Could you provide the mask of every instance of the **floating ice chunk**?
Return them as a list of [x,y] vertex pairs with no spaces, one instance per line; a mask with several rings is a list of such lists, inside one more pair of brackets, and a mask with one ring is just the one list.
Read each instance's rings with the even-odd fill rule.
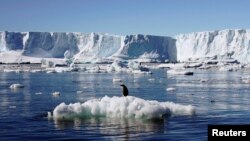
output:
[[45,73],[56,73],[56,71],[48,71]]
[[171,87],[170,87],[165,90],[167,91],[176,91],[178,89]]
[[56,97],[59,96],[60,96],[60,92],[53,92],[52,95]]
[[40,92],[36,92],[35,95],[42,95],[44,93]]
[[177,64],[169,63],[162,63],[164,64],[160,64],[155,67],[158,68],[169,68],[176,69],[180,69],[185,67],[185,64],[183,63],[175,63]]
[[16,109],[16,106],[9,106],[10,109]]
[[197,68],[202,66],[202,63],[187,63],[187,65],[186,63],[184,67],[187,68]]
[[234,70],[232,69],[234,68],[228,67],[223,66],[219,68],[219,71],[230,71],[230,72]]
[[17,84],[13,84],[9,87],[12,89],[24,88],[24,85],[16,83]]
[[168,70],[167,72],[168,74],[179,75],[193,75],[193,72],[191,71],[182,70],[180,69],[176,70],[172,69],[173,70]]
[[127,64],[119,60],[115,60],[111,65],[108,70],[110,72],[114,71],[117,72],[128,72],[128,69]]
[[123,80],[118,78],[113,78],[113,82],[115,83],[116,82],[123,82]]
[[60,73],[65,72],[69,72],[70,70],[70,68],[68,67],[55,67],[55,70],[54,68],[55,72]]
[[138,71],[145,72],[149,72],[149,69],[141,65],[142,64],[138,62],[133,60],[129,60],[128,63],[128,68],[132,71]]
[[40,72],[44,72],[40,69],[34,69],[29,72],[35,73]]
[[152,74],[152,72],[148,71],[134,70],[133,69],[132,73],[137,74]]
[[102,71],[99,65],[95,66],[93,66],[88,68],[87,71],[87,72],[92,73],[101,73]]
[[84,92],[82,91],[76,91],[77,94],[82,94]]
[[152,82],[156,80],[153,78],[150,78],[147,80]]
[[246,76],[241,78],[243,83],[245,83],[250,84],[250,76]]
[[195,115],[195,108],[190,105],[184,105],[178,104],[171,102],[162,102],[147,100],[132,96],[122,97],[115,97],[117,96],[111,97],[105,96],[100,99],[95,99],[89,100],[83,103],[79,103],[69,104],[62,103],[55,107],[52,115],[54,119],[61,120],[65,119],[66,120],[71,120],[75,118],[85,118],[100,117],[123,118],[131,118],[144,119],[161,118],[167,115],[170,116],[191,115]]
[[243,79],[242,82],[245,83],[250,84],[250,79]]
[[48,118],[52,118],[52,113],[50,112],[46,113],[48,114]]
[[209,69],[213,66],[208,65],[204,65],[200,67],[198,67],[198,69],[202,69],[207,70],[205,69]]
[[47,68],[45,69],[46,73],[56,73],[55,69],[53,68]]
[[222,71],[236,71],[240,69],[244,68],[244,66],[240,64],[227,64],[225,65],[223,64],[221,65],[219,70]]
[[204,83],[210,81],[207,79],[200,79],[200,82]]

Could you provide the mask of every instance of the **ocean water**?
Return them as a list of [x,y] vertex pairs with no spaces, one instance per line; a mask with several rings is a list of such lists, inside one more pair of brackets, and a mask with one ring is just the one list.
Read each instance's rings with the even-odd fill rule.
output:
[[[164,70],[154,70],[152,75],[120,73],[88,73],[78,72],[47,74],[45,73],[0,73],[0,140],[64,140],[164,140],[176,141],[183,140],[197,141],[207,140],[207,124],[249,124],[250,120],[250,97],[249,93],[250,89],[250,84],[243,84],[241,77],[250,75],[248,72],[226,72],[210,71],[206,70],[202,71],[195,71],[194,76],[181,76],[167,75]],[[105,97],[121,96],[122,90],[120,86],[120,82],[112,82],[113,78],[117,78],[122,79],[128,88],[130,95],[147,100],[155,100],[159,102],[171,101],[178,104],[189,105],[193,105],[196,111],[196,115],[168,116],[155,120],[146,120],[130,118],[112,118],[104,117],[83,119],[79,118],[72,120],[54,120],[47,117],[47,113],[53,111],[56,106],[63,102],[67,104],[79,102],[82,103],[92,99],[99,99]],[[8,87],[14,83],[19,83],[24,84],[25,88],[12,90]],[[53,96],[52,93],[57,91],[60,92],[60,96]],[[170,87],[176,88],[176,91],[165,91]]]

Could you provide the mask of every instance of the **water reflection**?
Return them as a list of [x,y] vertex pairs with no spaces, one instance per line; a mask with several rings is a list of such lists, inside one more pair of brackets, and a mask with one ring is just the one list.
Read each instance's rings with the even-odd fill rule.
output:
[[99,132],[99,133],[109,137],[115,136],[122,139],[129,139],[139,137],[146,134],[147,135],[154,134],[157,132],[159,133],[164,131],[164,120],[166,119],[151,120],[133,119],[120,119],[108,118],[102,117],[104,118],[100,118],[82,119],[75,119],[70,121],[60,120],[54,120],[55,125],[55,129],[56,128],[60,130],[70,129],[79,130],[83,130],[86,132]]

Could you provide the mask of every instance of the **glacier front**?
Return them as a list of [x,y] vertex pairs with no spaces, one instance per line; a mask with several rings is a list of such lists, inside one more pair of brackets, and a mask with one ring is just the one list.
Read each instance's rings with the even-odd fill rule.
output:
[[86,34],[82,33],[47,32],[7,32],[9,31],[0,32],[0,62],[8,62],[6,58],[11,55],[16,56],[16,59],[11,59],[15,62],[23,60],[17,57],[50,58],[64,58],[69,59],[75,63],[98,62],[108,61],[112,62],[115,60],[136,60],[139,62],[184,62],[192,60],[212,58],[221,59],[235,59],[243,63],[250,63],[250,30],[238,29],[234,30],[220,30],[204,32],[200,32],[185,34],[181,34],[174,37],[161,36],[145,35],[138,34],[134,35],[127,35],[123,36],[100,33],[90,33]]
[[69,33],[47,32],[6,32],[0,32],[0,53],[4,53],[12,51],[20,52],[22,55],[31,57],[46,58],[63,58],[72,59],[78,63],[95,61],[108,59],[112,60],[119,59],[123,59],[127,60],[132,59],[141,59],[141,61],[155,62],[164,62],[165,60],[172,61],[176,61],[176,56],[175,39],[169,37],[165,37],[146,35],[130,35],[122,36],[106,34],[98,33],[92,33],[88,34],[80,33]]
[[250,30],[237,29],[235,30],[222,30],[218,31],[200,32],[193,33],[187,34],[182,34],[175,36],[176,40],[177,53],[177,57],[178,61],[182,61],[184,62],[191,59],[192,60],[200,58],[212,57],[216,57],[217,58],[222,57],[222,59],[226,59],[231,58],[238,60],[240,62],[245,63],[249,63],[250,61]]

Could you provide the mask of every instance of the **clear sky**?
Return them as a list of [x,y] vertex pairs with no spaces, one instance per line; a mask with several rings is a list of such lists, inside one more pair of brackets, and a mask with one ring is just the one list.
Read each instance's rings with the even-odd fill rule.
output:
[[141,34],[145,34],[171,36],[181,33],[187,33],[191,32],[215,30],[223,29],[250,28],[250,0],[0,0],[0,31],[48,31],[71,32],[83,32],[87,33],[94,32],[102,32],[121,35],[141,33]]

